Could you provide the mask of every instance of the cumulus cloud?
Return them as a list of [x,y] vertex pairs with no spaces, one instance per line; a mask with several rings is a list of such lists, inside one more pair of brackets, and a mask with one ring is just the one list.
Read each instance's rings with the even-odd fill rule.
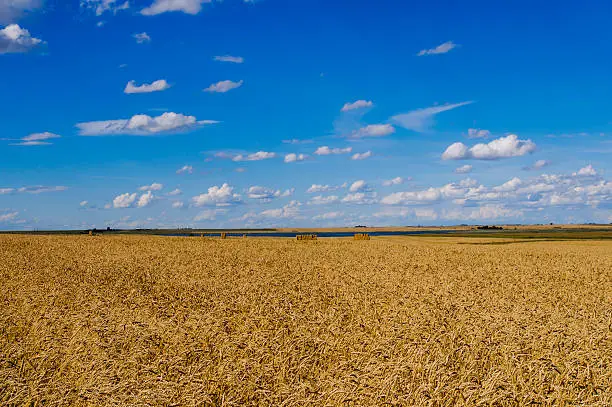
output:
[[314,216],[312,219],[316,221],[319,220],[333,220],[344,217],[344,212],[339,212],[335,211],[337,212],[329,212]]
[[526,167],[522,168],[525,170],[539,170],[549,166],[550,165],[550,161],[544,160],[537,160],[533,165]]
[[205,210],[199,213],[194,217],[194,221],[198,222],[203,221],[212,221],[216,220],[218,215],[221,215],[227,213],[227,210],[223,209],[212,209],[208,210]]
[[487,130],[471,128],[469,129],[468,130],[468,138],[483,138],[485,139],[490,137],[492,133],[488,130]]
[[180,209],[184,207],[184,202],[180,201],[176,201],[172,203],[172,208],[176,209]]
[[223,56],[217,56],[213,57],[214,61],[225,62],[240,64],[244,63],[244,58],[242,57],[233,56],[229,55],[225,55]]
[[350,103],[346,103],[341,110],[341,112],[348,112],[353,110],[366,108],[370,108],[374,105],[372,101],[361,100],[357,100],[357,101]]
[[368,151],[364,153],[358,153],[354,154],[351,158],[353,160],[364,160],[371,157],[372,156],[372,152],[370,151]]
[[150,84],[143,84],[137,87],[134,80],[128,82],[124,90],[124,93],[129,94],[148,93],[162,91],[169,89],[172,86],[164,79],[154,81]]
[[458,46],[458,45],[453,42],[453,41],[449,41],[439,45],[434,48],[428,49],[424,49],[418,52],[416,56],[425,56],[430,55],[443,54],[447,53]]
[[442,156],[442,160],[462,160],[466,159],[483,160],[494,160],[522,156],[533,152],[536,148],[536,144],[530,140],[519,140],[516,135],[509,135],[492,141],[486,144],[483,143],[477,144],[470,148],[461,142],[454,143],[448,147]]
[[176,174],[192,174],[193,172],[193,167],[190,165],[185,165],[176,171]]
[[258,200],[265,201],[269,201],[275,198],[287,197],[292,195],[294,193],[294,189],[289,189],[284,191],[271,189],[269,188],[258,186],[253,186],[248,189],[247,194],[248,198]]
[[99,136],[122,135],[149,136],[152,135],[187,132],[208,124],[215,124],[220,122],[209,120],[198,121],[195,117],[172,112],[166,112],[159,116],[153,117],[142,114],[136,115],[128,119],[86,122],[75,125],[79,130],[80,136]]
[[388,124],[376,124],[372,125],[368,125],[357,130],[352,133],[349,138],[356,139],[375,137],[383,137],[395,133],[395,129],[392,125]]
[[417,132],[426,132],[432,127],[434,118],[437,114],[458,108],[473,103],[471,100],[459,103],[428,107],[414,110],[407,113],[396,115],[391,118],[392,121],[402,127]]
[[405,179],[401,177],[397,177],[390,180],[387,180],[383,181],[383,186],[387,186],[400,185],[404,183],[405,181]]
[[138,200],[137,204],[136,204],[138,208],[148,207],[155,198],[156,197],[152,194],[151,190],[150,190],[143,194],[142,194]]
[[83,200],[85,201],[81,201],[79,205],[81,207],[87,207],[89,203],[87,200]]
[[368,191],[371,189],[370,188],[367,183],[363,180],[358,180],[351,184],[349,188],[349,192],[361,192]]
[[243,85],[244,81],[243,80],[237,81],[239,82],[234,82],[230,80],[224,80],[211,85],[203,91],[207,92],[212,93],[225,93],[233,89],[239,88]]
[[455,209],[443,212],[442,217],[449,220],[468,220],[472,221],[491,220],[510,218],[523,218],[523,211],[518,209],[512,209],[500,204],[494,204],[492,205],[484,205],[474,209],[470,209],[466,208],[462,209]]
[[318,193],[335,191],[339,189],[344,188],[348,185],[344,184],[339,186],[321,185],[317,184],[313,184],[312,186],[308,188],[307,193]]
[[376,193],[371,193],[360,192],[356,193],[351,193],[346,195],[341,201],[342,203],[353,204],[359,204],[357,205],[366,204],[372,204],[377,202],[376,197]]
[[292,153],[285,155],[284,161],[285,163],[289,163],[298,162],[306,160],[308,156],[304,154],[299,154]]
[[137,33],[132,35],[132,36],[136,41],[139,44],[147,43],[151,41],[151,39],[149,35],[145,32],[141,32],[143,33]]
[[129,9],[129,1],[117,0],[81,0],[80,4],[82,8],[93,10],[97,16],[101,16],[103,14],[107,12],[111,12],[116,14],[118,11],[125,10]]
[[15,53],[25,53],[45,43],[40,39],[31,36],[30,32],[16,24],[11,24],[0,30],[0,54]]
[[158,183],[154,183],[150,185],[141,186],[139,189],[139,191],[161,191],[159,190],[163,189],[163,184]]
[[207,193],[196,196],[191,199],[195,207],[206,206],[227,206],[241,201],[241,196],[233,192],[234,188],[225,183],[221,186],[213,186],[209,188]]
[[579,171],[575,172],[572,174],[573,176],[586,177],[597,176],[598,174],[597,172],[591,164],[590,164],[585,167],[581,168]]
[[317,149],[314,153],[316,155],[323,156],[332,155],[347,154],[352,152],[352,147],[342,148],[331,148],[327,146],[323,146],[318,148]]
[[113,201],[112,206],[115,208],[129,208],[136,201],[137,195],[136,193],[124,193],[114,198]]
[[257,161],[271,159],[276,157],[276,153],[272,152],[259,151],[255,153],[245,155],[241,154],[236,155],[231,158],[234,162]]
[[326,196],[328,197],[320,196],[316,196],[309,200],[308,203],[310,205],[325,205],[337,203],[341,200],[338,196],[333,195],[331,196]]
[[267,218],[284,219],[288,219],[297,218],[300,214],[300,208],[301,204],[297,201],[294,200],[289,203],[281,208],[275,209],[266,210],[260,213],[260,216]]
[[177,188],[169,192],[168,193],[167,195],[170,196],[177,196],[182,194],[182,191],[179,189]]
[[198,14],[202,9],[202,3],[209,3],[213,0],[154,0],[150,6],[141,10],[140,14],[147,16],[151,16],[169,12],[181,12],[192,15]]
[[460,174],[466,174],[471,172],[473,168],[471,165],[468,165],[466,164],[455,169],[455,173]]

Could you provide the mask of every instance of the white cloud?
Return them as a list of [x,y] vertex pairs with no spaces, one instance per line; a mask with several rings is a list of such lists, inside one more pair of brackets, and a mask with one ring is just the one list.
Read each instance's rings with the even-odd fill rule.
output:
[[349,187],[349,192],[362,192],[370,190],[370,189],[367,183],[363,180],[358,180],[351,184],[350,189]]
[[460,160],[464,159],[485,160],[495,160],[505,158],[518,157],[534,152],[537,145],[530,140],[519,140],[516,135],[509,135],[492,141],[487,144],[481,143],[469,148],[464,144],[459,142],[450,145],[442,155],[442,159],[447,160]]
[[61,136],[53,133],[47,132],[42,133],[37,133],[31,134],[20,139],[19,143],[13,143],[10,145],[23,146],[28,146],[49,145],[53,144],[45,140],[61,138]]
[[352,152],[352,147],[342,148],[333,148],[333,149],[327,146],[322,146],[317,149],[314,153],[316,155],[323,156],[332,155],[347,154]]
[[15,189],[13,188],[0,188],[0,195],[4,195],[14,193],[15,191]]
[[177,196],[182,194],[182,192],[181,190],[177,188],[172,191],[171,191],[166,195],[171,196]]
[[285,155],[284,161],[285,163],[289,163],[298,162],[306,160],[308,156],[304,154],[299,154],[292,153]]
[[180,201],[176,201],[172,203],[172,208],[176,209],[180,209],[184,207],[184,202]]
[[353,160],[364,160],[371,157],[372,156],[372,152],[370,151],[368,151],[364,153],[358,153],[354,154],[351,158]]
[[11,24],[0,30],[0,54],[13,53],[25,53],[45,43],[41,40],[31,36],[28,30],[22,28],[16,24]]
[[82,8],[85,8],[93,10],[97,16],[100,16],[106,12],[111,12],[116,14],[119,10],[125,10],[129,9],[129,1],[115,0],[81,0],[80,4]]
[[575,172],[571,175],[576,176],[589,177],[598,175],[597,171],[594,168],[591,164],[590,164],[585,167],[581,168],[578,172]]
[[333,195],[331,196],[326,196],[328,197],[320,196],[316,196],[311,199],[308,203],[310,205],[325,205],[329,204],[338,203],[340,200],[338,196]]
[[373,106],[373,102],[371,101],[362,100],[358,100],[352,103],[346,103],[341,110],[341,112],[348,112],[352,110],[367,108],[369,108]]
[[523,183],[521,179],[517,177],[515,177],[510,180],[499,186],[493,188],[494,191],[499,192],[507,192],[516,191]]
[[400,185],[404,183],[405,182],[404,178],[400,177],[397,177],[390,180],[387,180],[383,181],[383,186],[387,186]]
[[143,84],[137,87],[134,80],[128,82],[124,90],[124,93],[129,94],[149,93],[154,92],[163,91],[168,89],[172,86],[164,79],[154,81],[150,84]]
[[239,88],[243,85],[244,81],[243,80],[237,81],[239,82],[234,82],[230,80],[224,80],[211,85],[203,91],[207,92],[212,93],[225,93],[233,89]]
[[474,138],[483,138],[485,139],[490,137],[492,133],[488,130],[487,130],[471,128],[469,129],[468,130],[468,137],[473,139]]
[[449,41],[439,45],[434,48],[430,49],[424,49],[417,53],[417,56],[421,56],[441,54],[447,53],[458,46],[453,41]]
[[224,62],[228,62],[232,63],[241,64],[245,61],[243,57],[238,57],[229,55],[225,55],[223,56],[217,56],[213,57],[214,61]]
[[141,32],[143,33],[137,33],[132,35],[132,36],[136,41],[139,44],[147,43],[151,41],[151,39],[149,35],[145,32]]
[[192,174],[193,172],[193,167],[190,165],[186,165],[176,171],[176,174]]
[[0,214],[0,223],[4,223],[7,222],[12,221],[18,216],[19,212],[9,212],[11,213]]
[[472,165],[468,165],[466,164],[455,169],[455,173],[460,174],[466,174],[471,172],[473,168]]
[[294,200],[289,203],[281,208],[277,209],[272,209],[261,212],[260,216],[267,218],[284,219],[288,219],[297,218],[300,214],[300,208],[301,204],[297,201]]
[[152,16],[167,12],[181,12],[193,15],[197,14],[201,11],[203,3],[211,3],[213,0],[154,0],[150,6],[141,10],[140,14],[147,16]]
[[247,194],[248,198],[257,200],[268,201],[274,199],[274,198],[287,197],[292,195],[294,191],[293,188],[285,191],[277,190],[259,186],[253,186],[248,189]]
[[87,207],[89,203],[87,200],[83,200],[85,201],[81,201],[79,205],[81,207]]
[[538,170],[547,167],[551,164],[550,161],[544,160],[538,160],[532,165],[523,169],[528,170]]
[[455,220],[468,220],[472,221],[491,220],[510,218],[519,218],[523,217],[523,212],[520,210],[508,208],[500,204],[498,205],[485,205],[475,209],[471,209],[465,208],[460,210],[456,209],[449,211],[444,211],[442,216],[444,219]]
[[335,191],[339,189],[344,188],[348,185],[344,184],[340,186],[335,186],[325,185],[313,184],[307,191],[307,193],[318,193]]
[[140,114],[127,119],[88,122],[80,123],[76,125],[81,136],[98,136],[121,135],[129,135],[144,136],[168,133],[174,133],[185,132],[196,129],[204,125],[218,123],[217,121],[207,120],[199,121],[193,116],[187,116],[179,113],[167,112],[161,115],[156,117]]
[[347,194],[341,201],[342,203],[355,204],[371,204],[376,202],[376,193],[369,193],[359,192],[355,193]]
[[287,144],[295,144],[293,145],[302,144],[309,144],[313,142],[313,140],[309,139],[289,139],[287,140],[282,140],[282,143]]
[[391,120],[400,126],[416,132],[425,132],[429,130],[433,124],[433,119],[437,114],[473,103],[471,100],[454,104],[447,104],[438,106],[434,106],[426,108],[417,109],[404,114],[397,115],[392,117]]
[[318,215],[314,216],[312,219],[316,221],[317,220],[334,220],[340,218],[344,216],[344,212],[327,212],[329,213],[325,213]]
[[149,191],[141,195],[137,203],[137,207],[140,208],[147,207],[155,198],[150,189]]
[[196,196],[192,198],[193,203],[195,207],[206,206],[226,206],[240,202],[241,198],[240,195],[233,192],[233,188],[226,183],[224,183],[221,187],[217,186],[213,186],[209,188],[207,193]]
[[204,210],[194,217],[194,221],[198,222],[201,221],[212,221],[216,220],[218,215],[221,215],[227,213],[227,210],[221,209],[217,209],[211,210],[213,209],[209,210]]
[[137,195],[136,193],[125,193],[118,196],[113,199],[113,207],[116,208],[128,208],[136,201]]
[[22,193],[38,194],[42,193],[53,192],[57,192],[66,191],[68,188],[64,186],[29,186],[25,187],[22,187],[17,190],[17,192]]
[[277,153],[271,152],[260,151],[258,152],[246,155],[239,154],[233,157],[231,161],[237,162],[254,161],[258,161],[275,158]]
[[394,193],[385,197],[381,201],[381,203],[387,205],[407,205],[414,204],[429,203],[437,201],[441,199],[442,195],[441,191],[437,189],[433,188],[429,188],[429,189],[422,191],[400,192]]
[[159,190],[163,189],[163,184],[158,183],[154,183],[150,185],[141,186],[139,189],[139,191],[161,191]]
[[42,0],[0,0],[0,23],[10,23],[15,21],[21,17],[26,13],[33,11],[42,6]]
[[368,125],[359,129],[355,131],[351,134],[350,138],[355,139],[365,138],[372,137],[383,137],[395,133],[395,129],[392,125],[388,124],[376,124],[372,125]]

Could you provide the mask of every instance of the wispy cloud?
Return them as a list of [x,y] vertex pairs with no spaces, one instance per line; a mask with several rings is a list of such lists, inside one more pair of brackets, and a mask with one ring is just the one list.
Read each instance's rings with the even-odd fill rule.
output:
[[418,132],[425,132],[429,130],[433,124],[433,119],[437,114],[458,108],[473,103],[471,100],[459,103],[428,107],[414,110],[407,113],[397,115],[392,117],[391,120],[395,123],[404,128]]
[[352,152],[352,147],[340,148],[331,148],[327,146],[323,146],[318,148],[317,149],[314,153],[315,155],[324,156],[330,155],[347,154]]
[[132,36],[136,41],[139,44],[147,43],[151,41],[151,39],[149,35],[145,32],[141,32],[143,33],[137,33],[132,35]]
[[190,165],[185,165],[176,171],[176,174],[192,174],[193,172],[193,167]]
[[213,93],[225,93],[233,89],[239,88],[243,85],[244,81],[243,80],[237,81],[239,82],[234,82],[230,80],[224,80],[211,85],[203,90],[206,92]]
[[362,153],[358,153],[354,154],[351,158],[353,160],[364,160],[369,158],[373,155],[371,151],[369,151]]
[[103,14],[107,12],[111,12],[115,14],[119,11],[129,9],[129,1],[117,0],[81,0],[80,4],[82,8],[93,10],[97,16],[101,16]]
[[46,140],[61,138],[61,136],[53,133],[47,132],[43,133],[37,133],[31,134],[22,138],[17,143],[13,143],[10,145],[21,146],[33,146],[48,145],[53,144]]
[[341,112],[347,112],[358,109],[369,108],[373,106],[373,102],[371,101],[361,100],[357,100],[357,101],[350,103],[346,103],[341,110]]
[[356,139],[376,137],[382,137],[387,136],[393,134],[396,130],[392,125],[388,124],[374,124],[372,125],[368,125],[357,130],[352,133],[349,138]]
[[423,56],[441,54],[447,53],[458,46],[457,44],[456,44],[452,41],[448,41],[430,49],[424,49],[418,52],[416,56]]
[[223,55],[225,56],[216,56],[212,59],[215,61],[222,62],[227,62],[232,63],[241,64],[245,61],[243,57],[227,55]]
[[147,16],[151,16],[169,12],[181,12],[193,15],[198,14],[202,9],[202,3],[209,3],[213,0],[154,0],[150,6],[141,10],[140,14]]

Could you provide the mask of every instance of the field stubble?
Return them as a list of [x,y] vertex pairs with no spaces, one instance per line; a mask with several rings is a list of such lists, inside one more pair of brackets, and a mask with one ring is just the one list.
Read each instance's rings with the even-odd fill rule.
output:
[[379,238],[364,242],[334,239],[311,242],[277,239],[212,239],[123,236],[0,236],[0,405],[285,405],[521,405],[525,404],[612,406],[612,242],[546,242],[500,245],[471,245],[469,239],[403,238]]

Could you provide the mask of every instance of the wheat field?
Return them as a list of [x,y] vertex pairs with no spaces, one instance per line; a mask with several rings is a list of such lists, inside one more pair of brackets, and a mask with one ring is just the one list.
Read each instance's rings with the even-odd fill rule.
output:
[[573,405],[612,406],[612,241],[490,243],[487,239],[421,238],[373,238],[370,242],[328,238],[305,242],[286,239],[219,239],[121,236],[0,236],[0,406],[33,406],[337,406]]

